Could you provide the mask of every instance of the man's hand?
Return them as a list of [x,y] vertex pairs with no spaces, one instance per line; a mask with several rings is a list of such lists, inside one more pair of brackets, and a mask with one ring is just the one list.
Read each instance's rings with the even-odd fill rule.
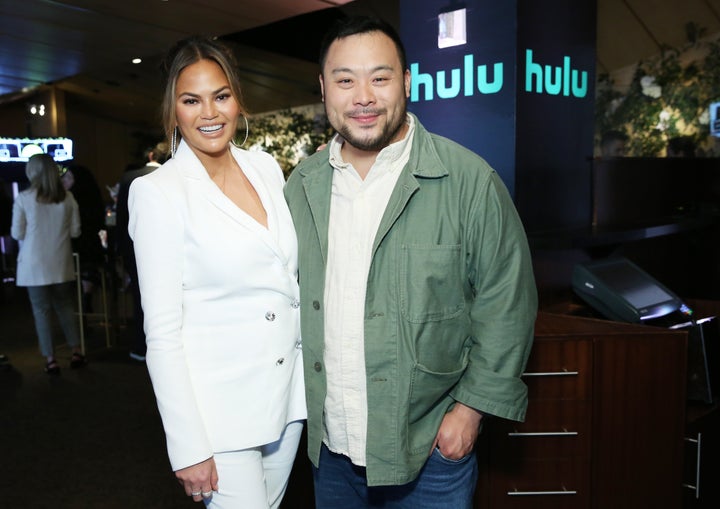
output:
[[478,411],[459,402],[445,415],[438,431],[437,435],[430,453],[437,447],[443,456],[452,460],[459,460],[471,452],[479,434],[480,422],[484,416]]

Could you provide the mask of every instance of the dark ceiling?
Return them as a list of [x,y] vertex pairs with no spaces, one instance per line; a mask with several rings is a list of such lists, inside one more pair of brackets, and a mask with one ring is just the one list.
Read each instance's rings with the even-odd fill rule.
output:
[[[158,66],[160,55],[174,42],[190,34],[201,33],[220,36],[235,46],[239,58],[246,102],[257,113],[319,102],[316,56],[320,35],[331,19],[346,13],[373,13],[384,17],[397,26],[399,0],[0,0],[0,105],[27,99],[49,83],[64,91],[68,105],[129,123],[155,125],[160,85]],[[720,33],[720,0],[597,0],[597,72],[616,71],[657,53],[665,46],[680,46],[687,41],[687,24],[694,23],[709,35]],[[137,56],[143,58],[142,64],[132,65],[130,59]]]

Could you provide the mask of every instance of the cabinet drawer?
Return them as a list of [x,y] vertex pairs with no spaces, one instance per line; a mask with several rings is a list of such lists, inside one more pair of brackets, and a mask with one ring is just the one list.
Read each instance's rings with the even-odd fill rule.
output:
[[490,467],[490,507],[541,509],[545,508],[562,509],[580,509],[589,507],[590,466],[588,459],[554,459],[550,460],[530,460],[515,464],[509,471],[505,465],[494,465]]
[[490,428],[492,436],[490,443],[492,457],[507,454],[514,458],[586,457],[590,455],[590,439],[591,417],[589,403],[585,402],[557,400],[538,401],[533,399],[528,405],[527,420],[523,423],[496,420]]
[[589,400],[591,396],[592,368],[592,344],[590,340],[579,340],[575,341],[561,340],[539,340],[534,343],[522,380],[527,384],[529,399],[568,399]]

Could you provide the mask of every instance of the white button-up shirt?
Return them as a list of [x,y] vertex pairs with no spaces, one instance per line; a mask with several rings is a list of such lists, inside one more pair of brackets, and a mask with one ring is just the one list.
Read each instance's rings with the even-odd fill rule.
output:
[[329,162],[334,167],[328,237],[328,256],[324,296],[325,308],[325,347],[324,358],[327,380],[327,394],[325,402],[325,443],[331,451],[348,456],[355,465],[366,466],[367,397],[364,346],[364,319],[366,288],[374,239],[391,194],[396,184],[401,171],[409,159],[414,122],[408,115],[409,128],[404,139],[382,149],[364,181],[351,164],[344,162],[341,155],[342,138],[336,137],[331,141]]

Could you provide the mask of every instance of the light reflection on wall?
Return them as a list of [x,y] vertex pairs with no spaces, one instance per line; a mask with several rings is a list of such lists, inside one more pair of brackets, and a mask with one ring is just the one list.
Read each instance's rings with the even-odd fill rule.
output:
[[439,13],[438,18],[438,48],[444,48],[462,45],[467,43],[466,16],[466,8]]

